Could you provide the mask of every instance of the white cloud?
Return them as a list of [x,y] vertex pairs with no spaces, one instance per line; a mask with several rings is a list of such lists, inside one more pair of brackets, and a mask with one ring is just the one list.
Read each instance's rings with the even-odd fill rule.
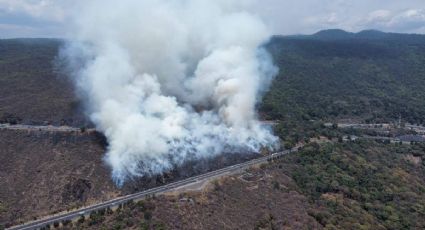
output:
[[424,33],[423,27],[424,23],[423,18],[423,14],[425,7],[425,0],[359,0],[355,1],[341,0],[263,0],[258,2],[256,9],[275,29],[276,33],[289,34],[294,34],[303,33],[305,34],[317,32],[319,30],[333,28],[339,28],[351,31],[357,31],[367,29],[377,29],[387,31],[407,33]]
[[[354,1],[340,0],[251,0],[256,5],[249,10],[259,15],[273,28],[275,33],[284,34],[313,33],[321,29],[338,28],[354,31],[366,29],[376,29],[395,32],[425,33],[425,12],[425,0],[360,0]],[[43,24],[45,24],[45,36],[65,35],[65,29],[68,25],[70,20],[68,16],[76,3],[84,0],[0,0],[0,24],[17,25],[16,33],[13,29],[0,31],[0,36],[12,37],[21,34],[19,27],[36,27],[37,35],[43,34]],[[52,29],[52,24],[56,25],[56,31]]]
[[65,6],[64,1],[44,0],[0,0],[0,8],[4,11],[9,14],[25,14],[34,18],[39,19],[58,21],[63,21],[66,15],[66,9],[62,6]]
[[369,14],[367,18],[367,21],[370,22],[379,22],[386,21],[391,18],[392,12],[388,10],[377,10],[370,13]]
[[383,10],[378,10],[370,13],[368,18],[364,24],[360,23],[360,27],[366,27],[384,30],[385,31],[398,31],[412,33],[425,33],[425,9],[408,9],[406,10],[397,11]]

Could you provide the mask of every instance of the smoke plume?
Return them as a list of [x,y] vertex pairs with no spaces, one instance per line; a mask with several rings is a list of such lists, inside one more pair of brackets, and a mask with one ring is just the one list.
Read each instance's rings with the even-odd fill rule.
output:
[[270,33],[259,17],[245,10],[250,1],[234,0],[124,0],[118,2],[111,0],[92,0],[80,5],[75,15],[71,42],[65,49],[65,54],[74,71],[77,89],[87,103],[87,112],[99,131],[104,133],[109,143],[105,159],[112,169],[113,178],[119,186],[128,178],[162,173],[188,160],[209,157],[224,153],[239,152],[258,152],[262,147],[272,148],[277,146],[277,139],[257,121],[255,107],[277,71],[269,55],[261,46],[268,38]]

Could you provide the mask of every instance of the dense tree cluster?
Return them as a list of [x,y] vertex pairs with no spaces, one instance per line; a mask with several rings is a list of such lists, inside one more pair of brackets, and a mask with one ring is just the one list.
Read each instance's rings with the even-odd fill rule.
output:
[[332,120],[346,118],[357,118],[367,122],[380,122],[397,120],[401,117],[405,121],[417,124],[425,124],[425,36],[415,35],[388,34],[376,32],[363,32],[359,35],[347,33],[340,31],[325,31],[315,35],[309,36],[274,37],[267,46],[273,56],[280,71],[270,90],[265,96],[260,107],[263,115],[269,119],[308,121],[313,120]]
[[297,154],[289,155],[280,162],[285,166],[279,168],[292,177],[299,187],[300,191],[307,196],[314,205],[309,212],[316,220],[329,229],[425,229],[425,195],[425,145],[412,145],[384,144],[362,141],[337,144],[319,145],[313,143],[307,146]]

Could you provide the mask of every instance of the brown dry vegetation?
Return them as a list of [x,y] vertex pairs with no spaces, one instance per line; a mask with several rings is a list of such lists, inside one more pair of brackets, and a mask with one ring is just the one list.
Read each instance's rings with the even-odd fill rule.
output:
[[[107,215],[95,215],[77,228],[108,229],[319,229],[423,229],[425,225],[425,186],[425,145],[399,146],[365,142],[353,144],[328,144],[307,146],[302,152],[288,156],[277,163],[218,181],[202,192],[158,197],[122,208],[118,212]],[[266,118],[281,119],[285,122],[277,126],[277,133],[292,144],[304,139],[314,137],[324,132],[320,123],[310,121],[358,115],[368,121],[379,121],[385,119],[397,119],[401,115],[409,121],[423,123],[423,100],[411,100],[421,98],[423,91],[416,89],[422,81],[424,59],[416,49],[407,49],[406,53],[410,58],[394,59],[402,55],[391,56],[385,63],[365,46],[360,50],[357,43],[347,49],[344,44],[316,42],[304,45],[305,40],[288,42],[297,48],[292,51],[276,49],[276,54],[289,54],[280,60],[281,73],[261,107]],[[83,134],[57,134],[0,130],[0,225],[23,221],[110,198],[120,193],[110,180],[109,170],[102,162],[104,147],[95,135]],[[69,84],[54,73],[54,61],[60,42],[55,40],[4,40],[0,44],[0,122],[13,121],[38,124],[46,121],[53,124],[84,125],[85,121],[78,111],[79,103],[76,99]],[[188,164],[170,174],[147,181],[134,181],[123,189],[127,192],[136,191],[233,163],[235,159],[240,161],[245,160],[236,155],[211,161],[199,162],[195,165]],[[389,88],[381,92],[386,76],[397,76],[406,69],[408,87],[400,89],[399,81],[392,80]],[[369,118],[369,106],[363,106],[362,99],[365,95],[375,100],[371,105],[379,109]],[[342,95],[349,104],[332,103]],[[359,51],[368,53],[367,59],[355,57]],[[317,79],[321,82],[331,81],[336,84],[318,84],[310,79]],[[348,80],[358,83],[361,87],[343,83]],[[320,50],[327,51],[318,60]],[[405,90],[414,85],[416,90]],[[336,53],[328,47],[336,47]]]
[[308,213],[310,205],[306,197],[297,192],[297,187],[293,180],[278,170],[263,167],[255,169],[251,169],[244,173],[228,177],[215,181],[200,192],[192,192],[154,197],[134,204],[130,204],[111,215],[99,216],[93,216],[82,224],[77,224],[71,228],[108,229],[283,229],[321,229],[320,224],[312,217]]
[[0,130],[0,205],[0,224],[6,225],[30,220],[35,217],[42,217],[57,212],[115,197],[119,193],[110,179],[109,170],[104,164],[102,160],[104,149],[97,137],[93,134],[67,134]]
[[153,221],[159,223],[163,222],[168,229],[274,229],[289,228],[300,229],[319,228],[320,226],[307,212],[309,205],[306,198],[295,190],[296,186],[290,178],[279,172],[266,169],[262,170],[257,169],[238,176],[233,176],[217,182],[213,183],[210,191],[196,194],[182,194],[177,197],[162,197],[155,200],[156,208],[153,212]]
[[84,116],[80,109],[80,104],[74,93],[72,86],[66,77],[60,75],[55,69],[55,62],[61,41],[49,39],[12,39],[10,40],[0,40],[0,122],[14,122],[32,124],[42,124],[44,123],[73,125],[78,127],[86,123]]
[[113,183],[110,176],[110,170],[102,160],[105,150],[105,141],[103,136],[94,132],[79,132],[59,133],[42,131],[0,130],[0,179],[0,226],[8,226],[59,212],[68,210],[95,203],[121,195],[136,192],[195,175],[251,159],[254,155],[247,154],[243,155],[220,156],[210,159],[202,160],[195,162],[189,162],[166,174],[151,178],[147,177],[129,180],[120,190]]
[[410,161],[405,157],[411,155],[423,159],[425,146],[419,144],[413,145],[385,144],[365,141],[347,143],[319,145],[315,143],[306,146],[300,152],[288,155],[276,162],[213,182],[201,192],[190,192],[150,198],[146,201],[128,204],[114,213],[93,215],[82,223],[77,223],[67,228],[76,229],[84,228],[93,229],[323,229],[423,229],[425,225],[424,166]]

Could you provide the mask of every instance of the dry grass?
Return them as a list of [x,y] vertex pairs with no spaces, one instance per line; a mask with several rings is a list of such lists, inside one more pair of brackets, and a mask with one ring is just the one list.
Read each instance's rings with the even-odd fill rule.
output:
[[94,134],[84,134],[80,135],[68,134],[30,133],[22,131],[1,130],[0,135],[0,177],[0,202],[8,210],[0,215],[0,224],[15,223],[29,220],[36,217],[40,217],[68,209],[72,209],[115,197],[120,193],[110,179],[109,170],[104,164],[102,160],[104,149]]

